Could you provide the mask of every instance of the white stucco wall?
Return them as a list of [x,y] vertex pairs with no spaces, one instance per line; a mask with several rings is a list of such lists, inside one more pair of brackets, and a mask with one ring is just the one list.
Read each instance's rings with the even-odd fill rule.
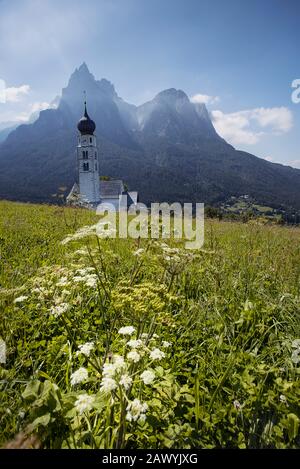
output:
[[[99,202],[100,198],[99,168],[98,155],[96,136],[86,135],[80,135],[78,139],[77,156],[79,176],[79,185],[80,193],[87,198],[88,201],[94,203]],[[84,170],[84,165],[88,163],[89,167],[89,170]],[[87,152],[87,157],[85,158],[82,152]]]

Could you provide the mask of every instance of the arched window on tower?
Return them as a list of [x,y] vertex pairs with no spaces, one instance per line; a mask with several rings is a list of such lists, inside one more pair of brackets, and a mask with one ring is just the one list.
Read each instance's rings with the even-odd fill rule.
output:
[[83,163],[83,171],[89,171],[89,163]]
[[92,137],[90,137],[90,143],[92,143]]
[[95,159],[97,159],[97,152],[95,152]]
[[82,152],[83,158],[84,159],[88,159],[88,151],[83,150],[85,151]]

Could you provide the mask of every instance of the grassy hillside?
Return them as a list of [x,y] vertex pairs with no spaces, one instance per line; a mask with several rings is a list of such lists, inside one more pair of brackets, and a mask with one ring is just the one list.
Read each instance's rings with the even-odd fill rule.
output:
[[300,396],[299,376],[300,346],[300,230],[293,228],[207,221],[205,245],[201,251],[185,251],[183,243],[172,239],[170,243],[96,238],[85,230],[78,239],[61,244],[68,234],[97,221],[96,214],[83,210],[0,202],[0,362],[0,439],[2,445],[20,432],[37,435],[37,445],[53,448],[172,448],[257,447],[295,448],[300,446],[299,426]]

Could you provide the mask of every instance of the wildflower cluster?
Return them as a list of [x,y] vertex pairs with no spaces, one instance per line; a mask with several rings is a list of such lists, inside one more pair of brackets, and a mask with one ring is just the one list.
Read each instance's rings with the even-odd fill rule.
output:
[[97,286],[97,282],[98,278],[94,267],[86,267],[77,270],[75,275],[72,277],[73,282],[79,283],[83,283],[87,286],[92,288]]
[[79,229],[73,234],[69,234],[61,243],[63,246],[71,241],[76,241],[86,237],[91,236],[96,234],[96,229],[97,225],[88,225]]
[[[98,372],[93,378],[93,371],[82,366],[73,372],[70,377],[70,383],[73,388],[80,385],[89,386],[90,382],[97,383],[99,392],[108,402],[109,408],[119,406],[126,409],[125,419],[128,424],[133,423],[144,424],[151,404],[142,399],[143,395],[151,399],[150,389],[154,392],[162,377],[162,367],[158,372],[155,365],[167,357],[167,349],[172,345],[166,341],[161,341],[161,346],[164,351],[159,348],[160,337],[156,334],[142,333],[138,338],[135,326],[130,325],[121,327],[118,331],[118,348],[124,353],[109,353],[102,367],[101,379]],[[88,414],[94,407],[97,395],[84,393],[79,393],[74,403],[74,407],[79,416]],[[75,353],[76,357],[84,356],[88,358],[91,365],[97,356],[97,343],[89,341],[79,345]],[[95,389],[95,383],[92,388]]]
[[87,342],[78,346],[78,350],[76,353],[76,355],[80,355],[81,354],[87,356],[85,357],[89,357],[91,352],[94,348],[95,345],[94,342]]
[[79,229],[73,234],[69,234],[60,244],[65,245],[72,241],[77,241],[84,238],[92,236],[96,236],[100,238],[111,238],[116,236],[116,229],[112,227],[110,222],[106,221],[107,222],[99,222],[96,224],[88,226],[85,226]]
[[300,339],[296,339],[292,342],[292,346],[293,350],[291,359],[294,364],[298,364],[300,361]]

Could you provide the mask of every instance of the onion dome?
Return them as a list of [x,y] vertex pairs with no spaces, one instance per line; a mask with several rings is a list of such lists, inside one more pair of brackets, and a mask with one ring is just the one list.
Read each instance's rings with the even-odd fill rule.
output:
[[79,121],[77,125],[77,127],[80,133],[84,135],[88,134],[89,135],[93,135],[94,132],[96,128],[96,126],[95,122],[91,119],[90,118],[87,112],[86,103],[85,101],[85,110],[84,115]]

